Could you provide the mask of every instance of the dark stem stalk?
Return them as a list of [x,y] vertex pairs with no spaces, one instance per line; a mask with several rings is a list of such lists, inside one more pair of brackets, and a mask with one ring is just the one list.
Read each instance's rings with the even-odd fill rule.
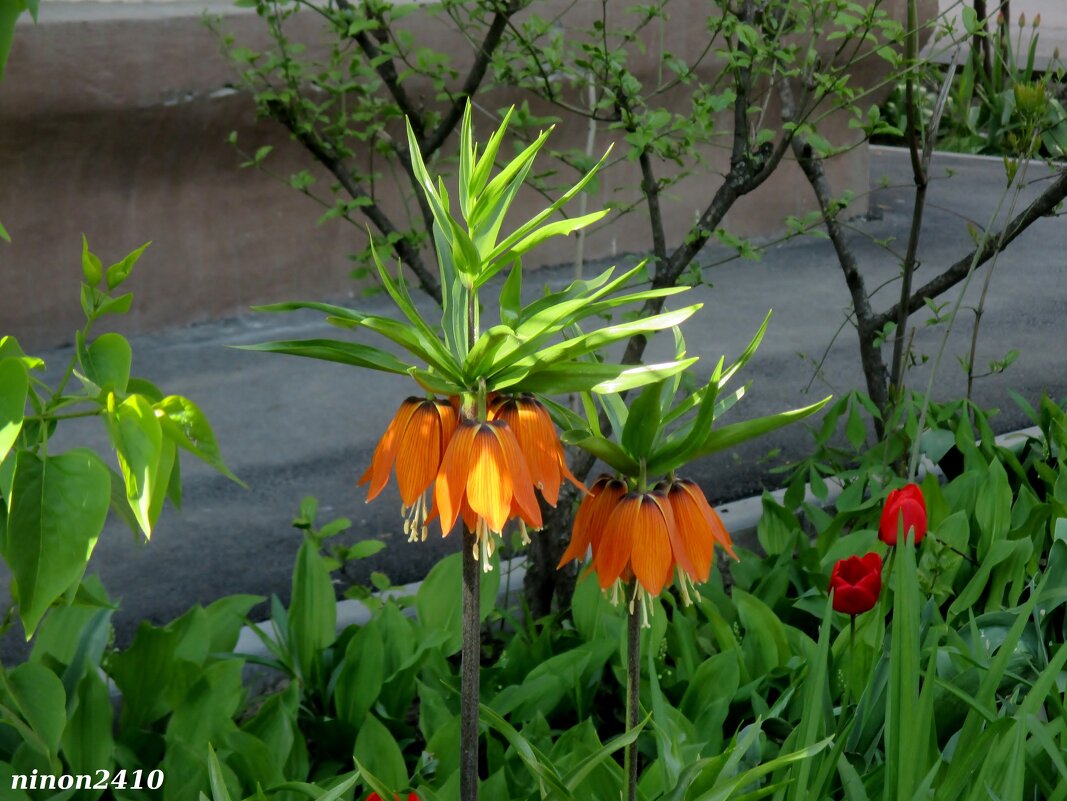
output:
[[[907,138],[913,174],[913,180],[916,188],[912,220],[902,271],[901,292],[892,354],[889,387],[891,403],[901,399],[903,391],[904,357],[904,339],[909,315],[906,302],[911,297],[913,276],[917,261],[917,251],[924,213],[928,181],[920,145],[915,92],[915,80],[913,74],[909,69],[906,80],[906,90]],[[907,9],[908,26],[905,56],[909,66],[916,61],[918,48],[918,29],[916,0],[908,0]]]
[[[627,682],[626,709],[626,726],[628,732],[638,726],[640,710],[639,690],[640,686],[640,612],[636,599],[630,606],[627,621],[627,656],[626,660]],[[636,801],[638,768],[637,759],[637,742],[635,741],[626,746],[624,761],[624,769],[627,790],[626,797],[627,801]],[[627,588],[627,594],[633,593],[634,585]]]
[[[464,526],[464,535],[462,557],[462,618],[461,689],[460,752],[460,801],[478,801],[478,760],[480,687],[480,651],[481,641],[480,618],[480,561],[475,555],[475,549],[486,545],[479,542],[478,533]],[[477,294],[471,286],[467,291],[467,321],[468,347],[472,346],[477,336]],[[479,388],[478,417],[484,417],[484,381]]]
[[465,528],[464,533],[462,572],[463,581],[462,598],[463,633],[461,675],[460,768],[460,801],[478,801],[478,767],[479,717],[480,690],[479,683],[480,651],[480,624],[479,619],[480,597],[480,563],[473,553],[478,541],[476,532]]

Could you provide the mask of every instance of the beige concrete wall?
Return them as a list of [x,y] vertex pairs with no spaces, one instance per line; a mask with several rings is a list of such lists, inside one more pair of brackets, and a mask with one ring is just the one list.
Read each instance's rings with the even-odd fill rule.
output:
[[[124,331],[146,330],[234,313],[253,303],[358,292],[347,255],[364,247],[361,232],[341,220],[315,227],[321,208],[261,173],[237,168],[240,159],[224,139],[233,129],[249,147],[272,144],[271,168],[284,176],[309,166],[309,158],[278,125],[255,119],[250,97],[228,88],[234,73],[200,18],[201,3],[44,3],[38,26],[20,25],[0,95],[0,217],[15,241],[0,247],[0,332],[16,334],[28,348],[68,342],[80,318],[77,296],[81,232],[107,263],[146,240],[154,240],[130,283],[137,296],[132,315],[120,323]],[[812,198],[795,164],[785,164],[778,174],[734,209],[725,220],[731,231],[745,236],[781,230],[783,216],[811,210]],[[663,196],[670,245],[678,244],[728,167],[728,139],[704,151],[708,168],[670,188]],[[661,47],[684,57],[705,47],[703,24],[685,25],[686,18],[701,20],[707,5],[699,0],[672,3],[672,22],[656,30],[638,74],[648,84],[656,80]],[[590,236],[585,248],[587,259],[650,249],[649,221],[638,212]],[[860,147],[832,160],[827,168],[836,191],[851,189],[861,195],[854,210],[862,213],[867,179],[867,149]],[[636,164],[623,163],[604,175],[590,209],[605,200],[632,200],[639,178]],[[417,13],[406,19],[418,38],[461,55],[471,51],[457,32]],[[266,45],[262,21],[223,5],[226,28],[254,48]],[[575,240],[560,238],[541,250],[527,266],[568,262],[574,258]],[[582,119],[562,123],[551,140],[554,148],[584,147],[588,128]],[[600,3],[579,3],[561,20],[567,28],[582,30],[599,11]],[[842,117],[832,117],[820,123],[820,132],[841,144],[859,141]],[[306,12],[295,20],[294,38],[317,39],[319,20]],[[479,102],[491,110],[527,98],[498,91]],[[544,201],[531,192],[516,205],[516,216],[530,216]],[[864,80],[874,84],[882,67],[879,59],[866,59]],[[383,188],[383,204],[396,215],[401,207],[398,194]],[[619,134],[601,128],[594,144],[599,152]],[[708,60],[702,78],[712,78],[717,66]],[[487,116],[476,120],[482,135],[490,128]],[[534,3],[540,11],[563,3]],[[767,120],[777,114],[771,102]],[[548,110],[534,97],[533,107]]]

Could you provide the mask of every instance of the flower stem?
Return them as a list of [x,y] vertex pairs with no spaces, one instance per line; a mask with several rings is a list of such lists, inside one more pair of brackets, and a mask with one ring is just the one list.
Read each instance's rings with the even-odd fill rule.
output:
[[[628,732],[638,726],[640,709],[639,689],[640,685],[640,611],[636,599],[636,583],[629,588],[633,599],[630,604],[627,622],[627,643],[626,660],[627,682],[626,707],[626,727]],[[624,757],[624,769],[626,784],[626,801],[636,801],[638,768],[637,759],[637,740],[626,746]]]
[[473,552],[478,543],[477,534],[465,527],[464,534],[462,573],[463,582],[462,597],[462,619],[463,623],[461,681],[460,760],[460,801],[478,801],[478,757],[480,692],[479,683],[480,653],[480,564]]
[[849,701],[851,687],[856,677],[856,658],[855,647],[856,617],[853,613],[850,617],[849,658],[849,676],[845,687],[844,700],[842,706],[842,715],[843,717]]

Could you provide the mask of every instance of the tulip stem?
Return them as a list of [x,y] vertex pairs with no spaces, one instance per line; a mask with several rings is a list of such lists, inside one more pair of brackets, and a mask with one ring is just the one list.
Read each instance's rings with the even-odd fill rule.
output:
[[478,544],[477,534],[464,526],[464,537],[462,571],[463,584],[462,593],[462,619],[463,623],[462,642],[460,746],[460,801],[478,801],[478,759],[480,691],[479,682],[480,656],[480,563],[474,552]]
[[[636,581],[628,589],[631,599],[627,621],[627,638],[626,661],[627,683],[626,706],[626,728],[629,732],[638,726],[640,707],[639,689],[640,685],[640,610],[638,606]],[[636,801],[638,768],[637,759],[637,744],[636,740],[626,746],[624,754],[624,769],[626,784],[626,801]]]
[[843,702],[842,705],[842,714],[844,714],[850,699],[852,685],[856,678],[856,656],[855,647],[856,617],[854,613],[850,615],[849,660],[849,676],[846,682]]

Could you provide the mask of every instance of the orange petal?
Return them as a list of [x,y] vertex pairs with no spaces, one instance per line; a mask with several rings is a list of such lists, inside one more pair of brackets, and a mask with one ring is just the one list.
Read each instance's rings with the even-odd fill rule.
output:
[[449,442],[454,434],[458,424],[458,417],[456,412],[451,403],[437,398],[434,403],[440,420],[440,458],[442,459]]
[[407,424],[410,416],[419,405],[419,398],[409,397],[403,401],[378,443],[372,458],[371,464],[358,482],[360,486],[371,481],[366,502],[373,500],[382,490],[386,484],[395,459],[399,438]]
[[395,470],[401,498],[405,506],[411,506],[435,480],[441,460],[441,422],[434,403],[424,400],[411,414],[407,424],[398,439]]
[[668,497],[675,524],[672,531],[671,542],[675,558],[679,565],[695,582],[704,583],[709,576],[714,546],[709,520],[686,489],[676,482],[669,488]]
[[608,475],[602,475],[595,481],[585,497],[581,501],[573,522],[571,539],[566,550],[557,565],[557,569],[569,561],[583,558],[590,544],[590,536],[589,521],[593,515],[596,498],[611,479]]
[[734,559],[739,560],[734,550],[731,537],[717,512],[709,504],[704,494],[695,482],[684,479],[676,483],[681,485],[691,497],[707,520],[713,539]]
[[543,524],[540,508],[535,496],[531,479],[523,453],[515,436],[507,424],[502,421],[500,427],[496,430],[506,462],[506,468],[510,477],[512,494],[515,503],[522,513],[521,517],[529,525],[535,528],[541,528]]
[[634,542],[634,534],[641,512],[641,496],[636,493],[629,493],[620,500],[609,516],[598,546],[594,551],[593,566],[597,572],[599,584],[603,590],[612,585],[629,566]]
[[434,507],[440,512],[442,532],[446,536],[453,527],[460,512],[460,507],[464,497],[473,440],[477,430],[477,424],[463,420],[459,425],[447,448],[435,482],[434,495]]
[[497,422],[476,424],[475,434],[472,442],[466,480],[466,498],[472,510],[486,521],[492,531],[501,532],[508,518],[512,493],[512,480],[504,452],[496,431]]
[[594,554],[597,550],[605,524],[621,498],[625,495],[627,490],[625,482],[603,475],[596,480],[581,503],[574,520],[571,542],[560,561],[559,566],[570,560],[584,558],[587,548],[591,547]]
[[[513,398],[497,405],[493,418],[504,421],[514,434],[529,471],[532,483],[541,489],[542,494],[549,503],[554,506],[558,500],[559,486],[559,474],[554,453],[545,437],[544,422],[538,414],[540,404],[531,398]],[[555,433],[549,418],[548,423],[548,434],[554,439]]]
[[670,531],[674,524],[673,517],[665,495],[661,492],[645,493],[641,498],[640,509],[633,537],[633,546],[631,558],[631,566],[638,581],[653,596],[658,595],[670,580],[674,565],[670,539]]

